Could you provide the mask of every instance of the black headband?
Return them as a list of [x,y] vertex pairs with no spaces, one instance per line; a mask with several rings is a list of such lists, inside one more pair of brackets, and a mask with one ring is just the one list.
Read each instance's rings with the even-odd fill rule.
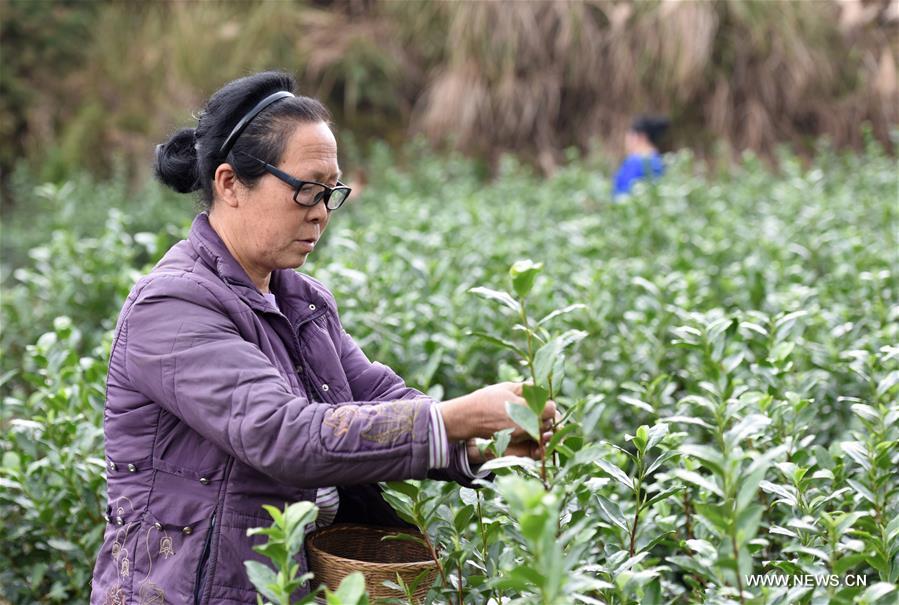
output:
[[294,97],[293,93],[286,91],[279,91],[268,96],[255,105],[252,109],[243,116],[225,140],[220,149],[220,156],[226,157],[239,136],[248,125],[260,112],[273,103],[284,98],[290,97]]

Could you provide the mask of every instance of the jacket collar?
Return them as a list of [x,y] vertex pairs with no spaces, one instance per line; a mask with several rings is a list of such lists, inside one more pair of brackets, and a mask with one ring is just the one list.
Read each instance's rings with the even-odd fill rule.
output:
[[[208,213],[204,211],[196,216],[191,227],[188,239],[204,264],[213,270],[223,282],[257,312],[273,312],[271,305],[256,287],[244,269],[232,255],[217,232],[213,229],[209,221]],[[307,320],[325,310],[325,301],[319,292],[310,286],[309,281],[292,269],[275,270],[271,275],[270,289],[274,293],[281,311],[292,323],[296,324]]]

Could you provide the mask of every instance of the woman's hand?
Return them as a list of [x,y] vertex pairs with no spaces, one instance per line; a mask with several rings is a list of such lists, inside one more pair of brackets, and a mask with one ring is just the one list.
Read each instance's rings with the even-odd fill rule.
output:
[[[467,441],[473,438],[491,438],[497,431],[513,428],[509,449],[511,454],[520,450],[524,452],[523,446],[536,448],[539,446],[506,414],[506,403],[525,405],[526,403],[522,396],[523,383],[505,382],[485,387],[466,395],[437,404],[443,417],[448,439],[452,441]],[[551,428],[556,412],[555,402],[549,401],[543,411],[542,416],[544,430]]]
[[[510,443],[502,455],[506,456],[514,456],[527,457],[538,461],[542,456],[546,444],[552,437],[553,432],[546,432],[542,434],[542,444],[538,444],[530,439],[517,443]],[[474,438],[467,442],[467,453],[470,466],[479,465],[495,457],[490,451],[481,451]]]

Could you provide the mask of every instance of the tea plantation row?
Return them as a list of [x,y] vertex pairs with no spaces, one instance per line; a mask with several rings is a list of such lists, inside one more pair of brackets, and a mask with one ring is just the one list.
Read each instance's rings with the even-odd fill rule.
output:
[[[566,415],[543,466],[504,457],[492,462],[497,478],[477,492],[446,484],[394,484],[389,499],[403,516],[427,530],[440,551],[444,574],[430,593],[435,602],[594,603],[896,603],[899,596],[899,209],[895,161],[872,148],[862,155],[837,155],[823,149],[810,167],[785,154],[775,175],[750,156],[732,169],[709,175],[687,155],[674,156],[666,178],[626,199],[612,201],[606,177],[581,160],[545,179],[507,159],[498,178],[487,181],[465,160],[418,153],[412,168],[398,171],[383,150],[371,158],[371,180],[351,207],[334,214],[325,243],[305,269],[335,292],[344,324],[370,357],[391,365],[411,384],[437,397],[451,397],[503,379],[536,378],[537,397],[552,395]],[[190,202],[173,200],[151,185],[131,201],[120,184],[81,181],[33,189],[34,207],[55,213],[40,224],[58,228],[4,281],[0,493],[0,585],[11,602],[84,602],[103,525],[104,487],[101,422],[108,337],[119,306],[136,277],[186,231]],[[813,578],[774,586],[760,586],[761,574]],[[509,267],[522,258],[543,266],[519,265],[517,288],[510,282]],[[15,222],[13,236],[28,242],[25,222]],[[81,219],[104,215],[103,227]]]

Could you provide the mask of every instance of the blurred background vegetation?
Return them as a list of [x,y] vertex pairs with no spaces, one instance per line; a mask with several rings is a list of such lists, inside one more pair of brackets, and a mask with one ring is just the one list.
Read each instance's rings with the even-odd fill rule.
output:
[[817,138],[826,137],[837,147],[862,145],[861,124],[869,122],[876,138],[891,149],[890,128],[898,122],[899,3],[887,0],[719,1],[447,2],[361,0],[112,2],[1,0],[2,66],[0,73],[0,157],[6,206],[14,202],[9,175],[23,162],[42,180],[61,181],[82,170],[104,177],[121,170],[135,183],[148,174],[153,147],[176,127],[191,123],[190,112],[224,82],[255,70],[277,67],[296,73],[306,93],[323,98],[334,113],[347,152],[352,152],[348,132],[359,145],[375,138],[398,144],[418,132],[436,144],[492,160],[510,151],[550,172],[563,161],[566,147],[620,152],[622,135],[636,111],[666,112],[674,119],[669,146],[693,148],[700,156],[716,158],[735,150],[751,149],[768,158],[780,142],[808,154]]

